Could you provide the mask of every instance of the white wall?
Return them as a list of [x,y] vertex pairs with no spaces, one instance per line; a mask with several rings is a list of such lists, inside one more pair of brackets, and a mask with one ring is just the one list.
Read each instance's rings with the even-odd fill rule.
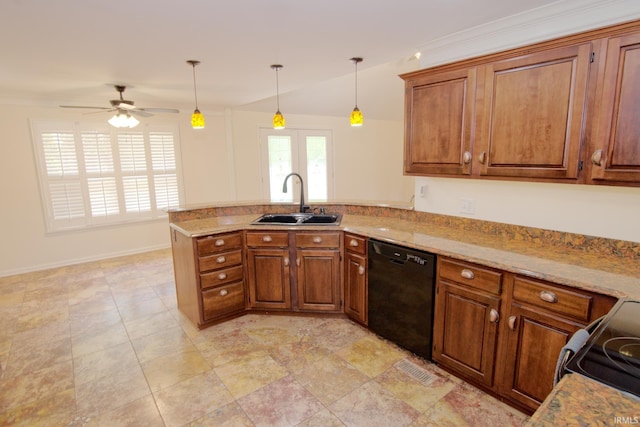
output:
[[[640,211],[640,188],[499,181],[486,181],[462,179],[415,178],[416,210],[458,216],[465,216],[480,219],[623,240],[640,242],[640,226],[637,218]],[[425,68],[434,65],[514,47],[585,30],[640,18],[640,0],[568,0],[454,34],[420,47],[422,54],[421,65]],[[461,213],[462,200],[469,200],[475,204],[475,215]],[[422,187],[426,187],[425,197],[420,196]]]

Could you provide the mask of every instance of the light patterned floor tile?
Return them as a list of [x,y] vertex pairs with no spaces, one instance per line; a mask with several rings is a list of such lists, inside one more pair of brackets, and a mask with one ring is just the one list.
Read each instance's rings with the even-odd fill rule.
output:
[[85,417],[85,419],[80,419],[78,424],[82,424],[86,427],[103,427],[126,426],[164,427],[165,425],[152,396],[149,395],[104,413],[91,417]]
[[289,373],[285,368],[280,365],[265,351],[257,351],[239,357],[230,362],[213,369],[221,379],[233,396],[237,399],[288,375]]
[[337,351],[337,354],[362,372],[372,378],[380,374],[390,367],[399,360],[405,357],[405,353],[403,353],[382,339],[370,335],[359,340],[349,346]]
[[161,356],[143,363],[142,368],[149,384],[152,390],[156,391],[167,387],[210,370],[211,366],[194,346],[182,348],[182,351],[172,353]]
[[213,411],[198,419],[184,426],[186,427],[251,427],[255,426],[235,400],[234,401],[226,405]]

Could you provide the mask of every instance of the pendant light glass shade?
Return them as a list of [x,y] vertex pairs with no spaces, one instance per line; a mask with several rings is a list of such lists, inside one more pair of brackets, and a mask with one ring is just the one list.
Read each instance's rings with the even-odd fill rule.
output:
[[350,125],[354,127],[362,126],[363,122],[363,116],[360,110],[359,110],[357,106],[356,106],[351,113],[350,118]]
[[275,64],[270,67],[275,70],[276,74],[276,92],[277,106],[277,110],[273,118],[273,129],[284,129],[286,123],[284,117],[280,111],[279,106],[279,85],[278,72],[283,66],[278,64]]
[[357,67],[358,63],[362,62],[364,58],[355,57],[350,59],[355,65],[355,107],[351,113],[350,118],[350,125],[353,127],[359,127],[363,125],[363,116],[357,105],[357,94],[358,94],[357,90],[358,86],[357,87],[358,82],[357,77]]
[[116,114],[108,120],[109,124],[117,128],[133,128],[140,123],[137,119],[129,114],[122,111],[118,110]]
[[201,61],[193,60],[188,60],[187,63],[193,67],[193,75],[194,91],[195,105],[195,109],[191,117],[191,124],[193,129],[203,129],[205,126],[205,119],[202,113],[199,111],[197,101],[196,77],[195,74],[195,66],[199,64]]

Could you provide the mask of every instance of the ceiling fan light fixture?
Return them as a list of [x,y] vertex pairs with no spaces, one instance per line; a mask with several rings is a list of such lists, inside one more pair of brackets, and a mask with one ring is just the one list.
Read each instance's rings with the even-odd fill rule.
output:
[[117,128],[133,128],[137,126],[140,122],[134,117],[127,113],[121,112],[123,111],[118,111],[115,115],[108,120],[109,124]]
[[198,110],[197,95],[196,82],[195,67],[201,62],[197,60],[187,60],[186,62],[192,66],[193,70],[194,97],[195,99],[195,109],[191,117],[191,124],[193,129],[201,129],[205,128],[205,119],[202,113]]
[[351,113],[350,118],[350,125],[353,127],[359,127],[363,125],[363,116],[357,105],[358,86],[357,71],[357,67],[358,63],[362,62],[364,58],[358,57],[354,57],[350,59],[354,63],[355,67],[355,107]]
[[278,72],[283,66],[278,64],[274,64],[270,67],[275,70],[276,74],[276,90],[277,110],[273,118],[273,129],[284,129],[286,122],[284,117],[280,111],[279,106],[279,85]]

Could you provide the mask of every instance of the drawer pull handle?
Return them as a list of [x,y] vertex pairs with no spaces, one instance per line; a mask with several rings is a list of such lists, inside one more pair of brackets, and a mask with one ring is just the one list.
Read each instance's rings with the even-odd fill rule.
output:
[[475,276],[473,271],[467,269],[463,269],[460,274],[463,278],[471,280],[472,278],[473,280]]
[[603,151],[602,149],[598,149],[592,154],[591,159],[592,164],[598,166],[602,166],[603,155]]
[[225,243],[224,239],[217,239],[215,242],[215,246],[220,247],[220,246],[224,246],[225,244]]
[[228,290],[224,289],[220,291],[220,295],[222,296],[226,296],[228,294]]
[[224,256],[219,256],[216,260],[217,263],[221,264],[226,262],[226,257]]
[[489,319],[491,323],[498,323],[500,318],[500,316],[497,310],[493,309],[491,309]]
[[365,267],[361,265],[359,265],[358,270],[359,275],[364,275],[365,271]]
[[516,322],[517,318],[516,316],[510,316],[508,320],[508,326],[510,330],[514,331],[515,329]]
[[463,162],[464,164],[468,164],[470,163],[472,159],[472,155],[469,151],[465,151],[463,155]]
[[301,260],[300,258],[296,258],[296,265],[299,266],[301,265]]
[[290,259],[288,258],[284,258],[284,266],[287,267],[290,265]]
[[225,273],[221,273],[218,275],[218,279],[221,280],[225,280],[227,278],[227,274]]
[[272,242],[272,237],[268,235],[266,237],[265,235],[262,239],[263,242]]
[[481,164],[485,164],[486,160],[486,152],[484,151],[479,154],[478,159]]
[[316,237],[313,237],[313,242],[316,243],[320,243],[322,242],[322,238],[318,236],[314,236]]
[[358,247],[359,245],[357,240],[355,239],[351,239],[349,243],[350,246],[353,247]]
[[546,302],[551,303],[557,303],[558,301],[556,294],[550,291],[541,291],[539,295],[540,299]]

